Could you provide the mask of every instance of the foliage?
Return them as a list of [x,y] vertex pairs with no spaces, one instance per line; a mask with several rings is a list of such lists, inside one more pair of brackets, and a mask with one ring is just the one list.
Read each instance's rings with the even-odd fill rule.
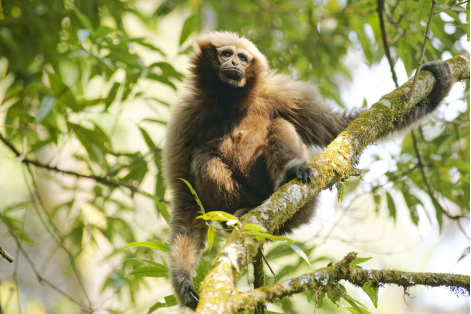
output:
[[[22,153],[15,157],[8,148],[0,147],[2,158],[22,160],[27,158],[56,169],[65,169],[64,159],[70,161],[73,181],[37,166],[24,167],[25,184],[20,201],[11,201],[0,193],[0,213],[5,227],[30,253],[39,248],[45,251],[44,270],[51,262],[69,278],[80,281],[76,260],[87,255],[87,246],[106,242],[110,249],[103,256],[112,266],[101,288],[102,292],[111,291],[118,304],[104,306],[111,312],[123,312],[136,307],[138,292],[152,286],[145,276],[168,277],[168,224],[170,215],[164,202],[165,192],[161,170],[161,144],[155,131],[165,127],[170,96],[181,87],[182,74],[176,58],[188,55],[195,35],[207,29],[233,30],[253,40],[275,68],[296,78],[319,83],[325,96],[342,107],[338,82],[352,78],[352,70],[344,62],[352,51],[360,52],[369,66],[377,65],[385,56],[375,1],[233,1],[227,0],[193,1],[165,0],[157,4],[151,1],[36,0],[0,2],[0,100],[1,134]],[[437,130],[434,136],[427,136],[421,129],[419,135],[406,135],[396,163],[397,169],[386,174],[389,184],[380,181],[367,188],[378,208],[386,203],[392,220],[399,209],[398,197],[402,194],[414,224],[419,225],[418,212],[429,199],[436,215],[427,217],[442,226],[445,217],[459,222],[461,216],[469,214],[469,150],[469,101],[467,109],[452,120],[436,119],[427,127]],[[410,76],[416,67],[430,8],[428,1],[386,0],[385,4],[386,28],[396,68],[401,64]],[[462,40],[469,28],[469,6],[453,0],[439,0],[437,10],[446,10],[433,18],[432,35],[425,52],[425,61],[463,53]],[[298,242],[293,248],[298,255],[285,245],[278,244],[265,253],[269,261],[288,256],[298,261],[283,267],[275,276],[267,279],[268,284],[292,276],[302,264],[323,261],[330,257],[320,256],[310,260],[316,248]],[[154,39],[164,20],[172,16],[179,16],[181,30],[178,34],[176,53],[169,53],[169,43]],[[69,292],[79,308],[88,309],[99,305],[86,303],[86,287],[77,285],[70,289],[48,286]],[[206,252],[194,278],[197,289],[216,253],[214,249]],[[130,123],[129,113],[144,103],[148,105],[154,114]],[[159,308],[176,305],[174,296],[167,296],[163,302],[140,305],[151,313]],[[154,199],[155,213],[147,211],[138,203],[149,196]],[[294,311],[293,302],[286,298],[275,303],[286,312]],[[255,237],[278,239],[254,228],[245,230]],[[373,301],[377,303],[377,287],[362,287]],[[53,187],[61,196],[51,203],[47,187]],[[139,25],[146,35],[132,36],[131,25]],[[152,221],[152,231],[142,227],[138,221]],[[362,308],[347,300],[352,306],[348,311],[360,313]],[[218,247],[220,239],[212,230],[213,247]],[[345,187],[346,194],[359,187]],[[91,177],[93,187],[84,187]],[[65,252],[66,260],[59,256],[57,252]],[[458,208],[452,214],[447,207]],[[52,302],[47,305],[52,312]]]

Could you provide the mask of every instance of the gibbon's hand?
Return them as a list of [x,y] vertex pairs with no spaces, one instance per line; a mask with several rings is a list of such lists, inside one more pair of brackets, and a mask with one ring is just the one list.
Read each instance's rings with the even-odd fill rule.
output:
[[306,165],[297,165],[287,169],[286,174],[286,179],[284,183],[283,184],[288,182],[295,178],[300,180],[304,183],[310,182],[312,179],[312,172],[311,168]]

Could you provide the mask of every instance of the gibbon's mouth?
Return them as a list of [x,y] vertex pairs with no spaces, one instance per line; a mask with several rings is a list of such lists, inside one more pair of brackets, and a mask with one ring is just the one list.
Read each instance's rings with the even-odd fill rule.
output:
[[239,69],[237,68],[228,68],[230,69],[225,69],[221,70],[222,75],[227,78],[239,81],[240,80],[244,77],[244,73]]

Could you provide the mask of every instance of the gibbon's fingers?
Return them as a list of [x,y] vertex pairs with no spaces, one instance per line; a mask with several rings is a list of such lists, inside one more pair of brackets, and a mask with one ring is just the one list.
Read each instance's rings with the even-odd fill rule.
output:
[[450,90],[453,84],[451,73],[448,64],[441,60],[437,60],[424,64],[421,69],[431,72],[434,76],[436,80],[434,87],[428,96],[426,106],[430,110],[426,113],[430,112],[436,108],[442,99],[446,97]]
[[293,179],[298,179],[304,183],[310,182],[312,179],[312,171],[310,167],[306,165],[297,165],[293,167],[286,170],[286,180],[284,183],[291,181]]

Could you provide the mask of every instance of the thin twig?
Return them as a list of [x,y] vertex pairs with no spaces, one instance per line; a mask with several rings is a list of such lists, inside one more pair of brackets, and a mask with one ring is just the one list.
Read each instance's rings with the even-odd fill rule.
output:
[[[149,197],[149,194],[135,186],[124,182],[116,181],[112,180],[107,177],[103,177],[92,175],[86,175],[71,171],[59,169],[59,168],[43,164],[35,160],[24,158],[21,162],[26,164],[31,165],[52,171],[65,174],[71,175],[77,177],[88,178],[109,186],[118,187],[123,187],[128,189],[134,193],[138,193]],[[10,150],[14,152],[17,157],[22,154],[13,146],[13,144],[0,134],[0,139]]]
[[431,25],[434,14],[434,10],[437,2],[436,0],[432,0],[432,5],[429,19],[427,23],[427,26],[422,49],[414,79],[409,91],[407,95],[407,99],[410,99],[415,89],[418,78],[421,68],[423,60],[423,59],[426,49],[427,42],[429,38]]
[[[256,255],[253,261],[254,286],[254,290],[255,289],[265,286],[265,275],[263,267],[263,245],[260,245],[260,246]],[[265,314],[266,307],[266,303],[262,303],[255,306],[254,311],[255,314]]]
[[20,241],[17,237],[12,228],[4,216],[0,212],[0,219],[7,228],[10,234],[15,241],[19,250],[20,250],[35,274],[39,282],[47,285],[57,292],[70,300],[80,306],[84,311],[89,309],[85,306],[78,300],[64,292],[44,277],[40,275],[31,259],[23,247]]
[[0,256],[1,256],[9,262],[12,263],[14,262],[14,258],[6,251],[1,247],[0,248]]
[[262,257],[264,261],[268,267],[273,276],[276,276],[275,272],[273,270],[266,259],[265,255],[264,255],[262,251]]
[[463,218],[469,218],[465,215],[453,215],[448,212],[439,202],[435,195],[435,193],[432,184],[429,179],[425,171],[425,167],[423,157],[418,147],[418,140],[416,135],[413,130],[411,133],[413,139],[413,143],[414,149],[418,158],[418,165],[422,175],[425,184],[427,188],[428,193],[434,204],[436,204],[439,208],[448,218],[456,220]]
[[108,172],[106,176],[109,177],[116,175],[118,172],[126,168],[130,168],[131,167],[148,156],[159,150],[157,149],[159,148],[155,147],[145,154],[132,160],[129,164],[123,165],[109,172]]
[[379,17],[382,36],[383,43],[385,51],[386,56],[388,60],[391,70],[392,76],[396,86],[396,88],[399,87],[396,73],[394,70],[394,62],[391,55],[388,42],[383,12],[384,10],[384,0],[378,0],[378,5],[377,10]]
[[450,9],[454,7],[460,6],[466,3],[470,2],[470,0],[466,0],[468,1],[465,1],[458,3],[455,4],[443,9],[439,11],[434,12],[434,14],[437,14],[445,11]]

